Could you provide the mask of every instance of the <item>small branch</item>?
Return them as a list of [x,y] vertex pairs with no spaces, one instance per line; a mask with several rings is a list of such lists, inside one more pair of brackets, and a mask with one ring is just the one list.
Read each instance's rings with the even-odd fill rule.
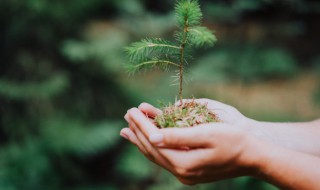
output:
[[178,67],[179,67],[179,65],[173,62],[164,60],[156,60],[152,61],[149,61],[143,62],[134,66],[137,68],[142,67],[142,66],[152,64],[158,64],[162,63],[175,66]]
[[172,45],[164,44],[157,44],[153,43],[149,43],[144,46],[142,46],[138,48],[137,49],[136,51],[140,51],[138,50],[142,49],[149,47],[167,47],[176,49],[180,49],[180,47]]

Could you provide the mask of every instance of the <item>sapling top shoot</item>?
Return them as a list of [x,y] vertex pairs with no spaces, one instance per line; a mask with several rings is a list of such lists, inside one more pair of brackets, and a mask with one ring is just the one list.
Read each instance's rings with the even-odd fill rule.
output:
[[157,68],[168,69],[172,67],[176,67],[179,84],[178,96],[180,102],[180,106],[171,105],[164,108],[164,112],[162,116],[158,116],[155,120],[159,127],[182,127],[191,126],[202,123],[212,122],[217,120],[214,114],[207,110],[205,106],[194,103],[183,104],[183,90],[184,70],[190,56],[189,54],[193,49],[207,46],[208,47],[213,46],[216,41],[216,37],[207,27],[201,26],[202,14],[198,0],[177,0],[175,8],[175,12],[178,29],[174,32],[175,41],[173,42],[158,38],[145,38],[138,42],[134,42],[129,46],[125,48],[130,60],[129,70],[134,73],[143,69]]

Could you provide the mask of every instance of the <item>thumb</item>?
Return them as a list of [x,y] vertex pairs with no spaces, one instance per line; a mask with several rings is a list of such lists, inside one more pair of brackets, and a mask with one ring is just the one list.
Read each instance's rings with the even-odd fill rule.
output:
[[161,129],[156,133],[151,133],[149,137],[149,141],[153,144],[160,147],[175,148],[183,148],[187,147],[192,148],[197,148],[206,147],[209,145],[210,141],[210,136],[208,132],[208,127],[210,126],[196,126],[198,127],[182,128],[169,128]]
[[153,118],[157,116],[157,115],[161,115],[162,113],[162,111],[161,110],[156,108],[150,104],[146,103],[141,103],[138,108],[143,112],[146,114],[148,115],[146,116]]

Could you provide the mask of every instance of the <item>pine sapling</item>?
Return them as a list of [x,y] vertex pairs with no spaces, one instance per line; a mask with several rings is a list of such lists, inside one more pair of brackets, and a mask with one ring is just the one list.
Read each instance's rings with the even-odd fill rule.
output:
[[163,114],[156,117],[155,121],[158,127],[164,128],[169,127],[188,127],[203,123],[213,122],[218,121],[217,117],[212,111],[208,110],[206,105],[202,105],[195,102],[194,101],[186,103],[182,102],[183,96],[183,90],[184,72],[185,66],[190,58],[189,54],[192,49],[207,46],[213,46],[216,40],[215,36],[208,28],[201,26],[202,14],[199,4],[197,0],[178,0],[175,7],[175,10],[178,28],[174,33],[176,42],[172,42],[158,38],[147,38],[140,41],[132,43],[126,50],[130,60],[129,70],[134,73],[143,69],[154,68],[156,67],[167,70],[171,67],[176,67],[177,73],[177,79],[179,87],[179,91],[178,95],[180,103],[179,105],[169,105],[162,108]]

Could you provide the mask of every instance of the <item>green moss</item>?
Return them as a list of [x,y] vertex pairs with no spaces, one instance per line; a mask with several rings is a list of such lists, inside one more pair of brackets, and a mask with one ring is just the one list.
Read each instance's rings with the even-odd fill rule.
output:
[[193,101],[189,102],[186,102],[181,105],[175,105],[169,104],[169,105],[162,108],[163,114],[158,116],[154,119],[156,124],[159,128],[163,128],[180,127],[178,128],[187,127],[192,127],[201,124],[213,122],[218,122],[219,120],[217,116],[207,108],[207,105],[197,103]]

